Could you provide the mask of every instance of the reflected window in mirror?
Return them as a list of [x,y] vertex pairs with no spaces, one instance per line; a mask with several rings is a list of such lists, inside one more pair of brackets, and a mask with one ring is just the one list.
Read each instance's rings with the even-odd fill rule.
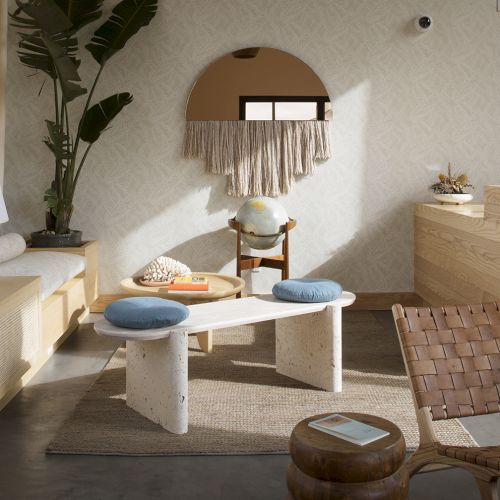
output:
[[245,105],[245,109],[244,111],[246,120],[274,120],[275,111],[273,102],[246,102]]
[[275,102],[275,120],[316,120],[318,112],[318,102]]
[[330,119],[331,111],[331,104],[328,97],[320,96],[240,96],[240,111],[239,116],[240,120],[321,120]]

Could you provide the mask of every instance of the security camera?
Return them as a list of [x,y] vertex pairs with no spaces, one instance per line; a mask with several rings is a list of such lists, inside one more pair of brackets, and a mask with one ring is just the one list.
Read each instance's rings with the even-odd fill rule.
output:
[[432,18],[429,16],[420,16],[415,19],[415,26],[417,30],[418,31],[422,33],[428,32],[431,28],[433,24]]

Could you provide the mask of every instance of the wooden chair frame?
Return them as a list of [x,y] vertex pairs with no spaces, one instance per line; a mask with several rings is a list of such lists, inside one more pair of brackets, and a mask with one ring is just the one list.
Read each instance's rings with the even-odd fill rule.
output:
[[[392,309],[405,366],[406,372],[410,381],[410,386],[416,414],[420,438],[418,448],[405,463],[411,477],[426,466],[432,464],[438,464],[462,468],[470,472],[474,477],[483,500],[499,500],[497,480],[500,476],[500,470],[483,465],[479,465],[459,459],[444,455],[442,450],[447,447],[439,442],[432,425],[433,415],[430,406],[421,405],[417,397],[414,379],[415,375],[409,365],[402,334],[414,331],[408,327],[407,311],[419,312],[427,310],[430,317],[439,309],[444,312],[444,308],[405,308],[398,303]],[[478,453],[491,451],[491,448],[483,448],[477,447]],[[499,410],[491,410],[483,413],[492,413]],[[500,455],[500,445],[497,453]],[[453,417],[439,417],[444,418],[455,418]],[[475,412],[471,414],[479,414]]]

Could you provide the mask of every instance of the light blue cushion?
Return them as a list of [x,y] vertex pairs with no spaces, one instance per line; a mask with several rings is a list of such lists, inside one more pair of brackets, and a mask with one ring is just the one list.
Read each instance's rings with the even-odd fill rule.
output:
[[154,297],[133,297],[118,300],[107,306],[104,312],[105,319],[116,326],[124,328],[139,329],[148,329],[166,327],[178,324],[186,319],[189,315],[189,310],[185,305],[175,301]]
[[288,279],[280,282],[274,285],[272,291],[273,295],[279,299],[291,302],[302,302],[306,303],[325,302],[329,302],[335,300],[341,296],[343,290],[341,285],[335,281],[324,279]]

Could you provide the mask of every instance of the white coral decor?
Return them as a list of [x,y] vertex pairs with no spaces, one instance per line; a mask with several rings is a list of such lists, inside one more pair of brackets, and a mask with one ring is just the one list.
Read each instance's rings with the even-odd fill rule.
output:
[[192,274],[190,268],[184,264],[170,257],[160,256],[152,261],[145,270],[144,275],[144,281],[159,282],[171,282],[176,276]]

